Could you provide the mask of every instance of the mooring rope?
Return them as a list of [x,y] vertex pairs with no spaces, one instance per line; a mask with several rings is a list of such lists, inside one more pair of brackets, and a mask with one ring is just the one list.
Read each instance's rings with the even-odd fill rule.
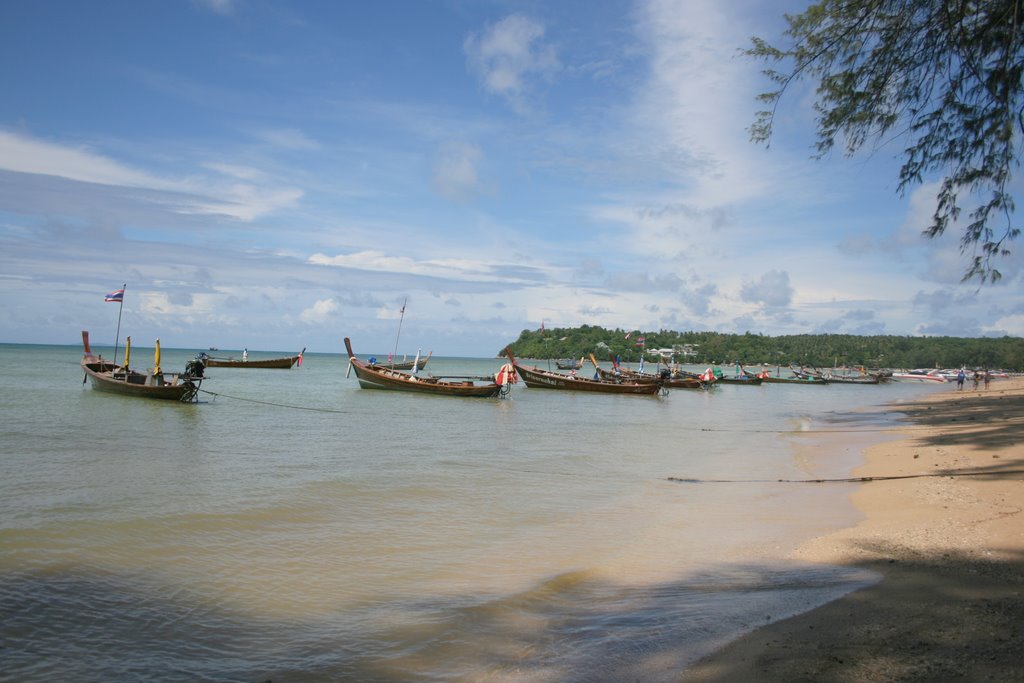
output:
[[213,392],[206,390],[198,390],[202,393],[207,394],[216,398],[218,397],[276,407],[326,413],[350,414],[351,411],[317,407],[303,406],[266,401],[251,398],[235,396]]
[[891,427],[844,429],[773,429],[713,428],[704,427],[691,429],[681,428],[682,431],[694,431],[718,433],[742,433],[787,434],[807,434],[830,433],[863,433],[892,432],[916,429],[933,429],[933,427],[893,426]]
[[1015,469],[1013,470],[1001,470],[997,472],[988,471],[940,472],[903,475],[854,477],[848,478],[820,479],[739,479],[732,480],[726,479],[704,479],[673,477],[667,477],[666,481],[677,483],[688,483],[692,484],[707,483],[860,483],[878,481],[923,478],[989,476],[1008,474],[1024,474],[1024,469]]

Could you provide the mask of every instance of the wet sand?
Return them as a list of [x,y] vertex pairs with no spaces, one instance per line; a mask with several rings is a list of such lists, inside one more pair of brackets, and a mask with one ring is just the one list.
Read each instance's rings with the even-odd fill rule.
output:
[[851,498],[864,518],[857,526],[813,540],[797,550],[793,559],[871,569],[881,576],[880,582],[802,615],[776,622],[746,635],[688,668],[678,680],[689,682],[728,681],[1024,681],[1024,427],[1024,378],[994,380],[988,388],[941,391],[918,401],[892,407],[908,416],[900,438],[870,447],[854,476],[869,478]]

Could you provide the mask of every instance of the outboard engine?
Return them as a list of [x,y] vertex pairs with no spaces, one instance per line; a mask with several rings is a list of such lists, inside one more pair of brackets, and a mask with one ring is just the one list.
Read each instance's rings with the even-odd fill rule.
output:
[[204,377],[205,364],[201,356],[198,356],[186,364],[184,374],[189,377],[200,378]]

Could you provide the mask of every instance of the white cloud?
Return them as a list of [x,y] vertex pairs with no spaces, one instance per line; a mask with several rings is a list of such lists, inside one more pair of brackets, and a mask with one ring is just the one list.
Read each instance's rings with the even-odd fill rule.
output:
[[340,308],[334,299],[323,299],[315,302],[313,306],[302,311],[299,316],[300,320],[309,323],[321,323],[326,321]]
[[297,129],[264,129],[254,133],[257,138],[274,146],[282,149],[296,151],[307,151],[320,149],[321,145],[302,131]]
[[467,201],[479,192],[481,185],[477,169],[482,153],[479,147],[466,143],[448,143],[442,147],[439,157],[435,165],[433,179],[435,188],[442,196],[455,201]]
[[738,58],[737,50],[749,41],[750,30],[739,16],[730,15],[729,5],[712,0],[661,0],[644,4],[639,27],[643,40],[651,49],[650,77],[639,92],[633,116],[638,130],[654,135],[667,159],[666,169],[692,189],[693,202],[708,207],[762,194],[772,178],[762,172],[766,163],[780,163],[778,154],[772,160],[749,141],[746,129],[754,118],[757,68],[748,60]]
[[1001,335],[1005,334],[1020,337],[1024,337],[1024,314],[1014,314],[1001,317],[997,319],[989,326],[984,326],[983,329],[987,332],[991,332]]
[[222,190],[220,197],[210,201],[198,201],[181,209],[181,213],[220,214],[244,221],[251,221],[274,211],[293,206],[304,194],[301,190],[290,188],[277,189],[244,184],[236,184]]
[[49,175],[85,182],[120,186],[170,190],[181,190],[180,184],[166,181],[111,160],[84,147],[70,147],[0,130],[0,169],[23,173]]
[[[229,183],[220,177],[167,179],[127,166],[84,147],[70,147],[0,130],[0,169],[19,173],[45,175],[81,182],[124,188],[148,189],[166,194],[158,200],[161,205],[181,214],[210,214],[227,216],[244,221],[250,221],[277,210],[294,205],[304,194],[300,189],[285,187],[275,187],[262,171],[249,167],[221,162],[206,163],[205,168],[230,177]],[[240,178],[261,184],[235,182]]]
[[221,174],[242,180],[252,182],[264,181],[267,177],[266,173],[259,169],[246,166],[225,163],[213,162],[209,162],[203,165],[209,169]]
[[757,282],[745,282],[741,288],[740,297],[745,302],[762,304],[767,307],[774,308],[782,308],[790,305],[793,294],[793,289],[789,281],[788,272],[773,270],[763,274]]
[[526,16],[515,14],[506,17],[489,27],[480,34],[473,33],[464,41],[464,50],[467,55],[471,69],[478,75],[485,90],[506,99],[517,112],[524,113],[528,110],[527,102],[531,84],[527,79],[533,75],[548,79],[561,67],[553,46],[541,42],[546,30],[543,24]]
[[229,15],[233,13],[235,5],[235,0],[193,0],[197,5],[206,7],[217,14],[225,15]]
[[490,281],[514,284],[516,280],[503,266],[470,259],[446,259],[416,260],[408,257],[390,256],[380,251],[368,250],[349,254],[340,254],[332,257],[318,252],[309,257],[308,262],[317,265],[351,268],[363,270],[435,277],[456,280]]

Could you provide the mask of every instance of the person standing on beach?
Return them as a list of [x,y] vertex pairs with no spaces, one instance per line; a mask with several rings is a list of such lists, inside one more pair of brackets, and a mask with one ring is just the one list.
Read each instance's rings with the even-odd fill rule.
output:
[[965,372],[962,367],[957,374],[957,391],[962,391],[965,379]]
[[991,374],[986,368],[983,375],[984,385],[984,389],[988,390],[991,379]]
[[979,388],[979,384],[981,379],[980,371],[975,370],[973,376],[973,389],[976,390]]

